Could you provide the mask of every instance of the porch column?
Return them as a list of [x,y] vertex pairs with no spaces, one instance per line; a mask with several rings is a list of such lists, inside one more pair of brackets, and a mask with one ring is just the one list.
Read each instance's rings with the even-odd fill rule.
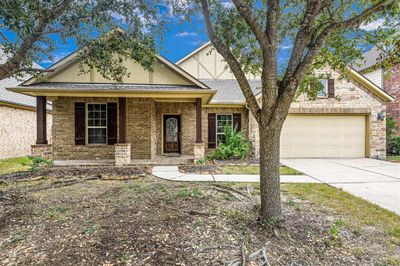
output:
[[36,144],[48,144],[47,137],[47,131],[46,110],[46,96],[37,96],[37,104],[36,108],[37,122],[37,137]]
[[196,98],[196,143],[202,143],[202,99],[200,98]]
[[127,139],[126,124],[126,98],[119,98],[119,136],[118,143],[126,143]]
[[193,152],[194,156],[194,160],[195,162],[204,158],[205,152],[205,145],[202,140],[202,99],[200,98],[196,98],[196,140],[194,144],[194,148]]
[[115,152],[115,162],[116,166],[129,165],[131,162],[131,144],[127,142],[126,119],[126,98],[119,98],[118,111],[118,121],[119,133],[118,142],[114,144]]

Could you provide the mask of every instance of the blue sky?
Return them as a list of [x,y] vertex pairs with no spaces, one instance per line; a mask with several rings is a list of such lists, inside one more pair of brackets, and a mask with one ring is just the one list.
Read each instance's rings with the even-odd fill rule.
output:
[[[180,23],[176,20],[172,20],[167,26],[163,34],[163,40],[159,44],[160,48],[159,53],[170,61],[175,62],[208,41],[207,35],[205,31],[203,21],[199,18],[194,20],[190,23],[188,22]],[[66,56],[77,49],[73,40],[68,40],[67,44],[58,43],[58,48],[54,52],[54,59],[51,61],[55,62]],[[49,60],[45,59],[41,62],[37,62],[44,67],[48,67],[53,63]]]
[[[197,48],[208,41],[208,38],[204,27],[204,23],[201,16],[195,16],[192,18],[192,22],[181,22],[172,16],[164,31],[163,36],[163,40],[159,44],[160,50],[158,52],[172,62],[176,62],[177,61]],[[54,57],[52,61],[46,58],[37,63],[44,67],[48,67],[77,49],[73,40],[69,40],[64,44],[55,37],[56,45],[57,49],[53,53]],[[278,62],[282,65],[287,60],[290,55],[291,49],[292,48],[291,43],[284,43],[281,47],[278,56]],[[378,20],[367,25],[364,25],[364,30],[368,31],[376,29],[383,22]],[[12,40],[16,38],[11,32],[5,32],[7,36]]]

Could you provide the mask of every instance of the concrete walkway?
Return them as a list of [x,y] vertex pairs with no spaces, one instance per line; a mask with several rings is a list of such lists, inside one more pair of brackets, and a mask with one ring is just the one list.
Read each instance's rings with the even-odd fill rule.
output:
[[313,178],[338,188],[369,201],[394,212],[400,215],[400,164],[385,161],[363,158],[358,159],[282,159],[281,162],[287,166],[302,172]]
[[[259,175],[249,175],[219,174],[215,175],[209,174],[190,174],[179,172],[178,166],[154,166],[152,172],[153,175],[163,179],[174,181],[203,181],[226,182],[248,182],[259,183]],[[320,181],[305,175],[281,175],[281,183],[320,183]]]

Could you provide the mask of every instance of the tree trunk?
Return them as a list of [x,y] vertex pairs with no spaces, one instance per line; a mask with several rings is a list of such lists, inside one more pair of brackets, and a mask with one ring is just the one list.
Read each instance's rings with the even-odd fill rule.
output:
[[266,126],[263,121],[259,124],[260,146],[260,187],[261,207],[260,214],[262,222],[273,221],[278,221],[282,219],[282,213],[280,191],[280,176],[279,172],[280,164],[279,160],[280,158],[280,135],[283,122],[279,122],[275,120],[274,122],[269,121],[269,122]]

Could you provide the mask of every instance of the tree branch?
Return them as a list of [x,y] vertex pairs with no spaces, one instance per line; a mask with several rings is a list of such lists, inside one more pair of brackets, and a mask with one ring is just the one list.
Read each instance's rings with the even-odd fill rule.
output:
[[216,49],[224,58],[227,62],[236,78],[244,95],[249,106],[250,110],[257,121],[259,121],[259,116],[260,108],[255,96],[252,91],[248,81],[242,69],[240,64],[231,52],[229,47],[222,42],[215,34],[211,21],[208,3],[207,0],[200,0],[205,23],[206,29],[211,41]]
[[266,35],[253,13],[250,6],[246,3],[240,0],[232,0],[235,6],[239,13],[244,19],[251,29],[260,45],[261,51],[262,49],[263,55],[268,49],[269,43]]
[[46,28],[52,21],[61,15],[72,0],[63,0],[53,8],[51,15],[44,17],[40,17],[37,26],[33,30],[31,34],[25,37],[23,41],[10,58],[4,63],[0,65],[0,80],[8,77],[18,72],[20,67],[23,62],[27,57],[30,51],[34,46],[36,42],[37,42],[41,39]]

